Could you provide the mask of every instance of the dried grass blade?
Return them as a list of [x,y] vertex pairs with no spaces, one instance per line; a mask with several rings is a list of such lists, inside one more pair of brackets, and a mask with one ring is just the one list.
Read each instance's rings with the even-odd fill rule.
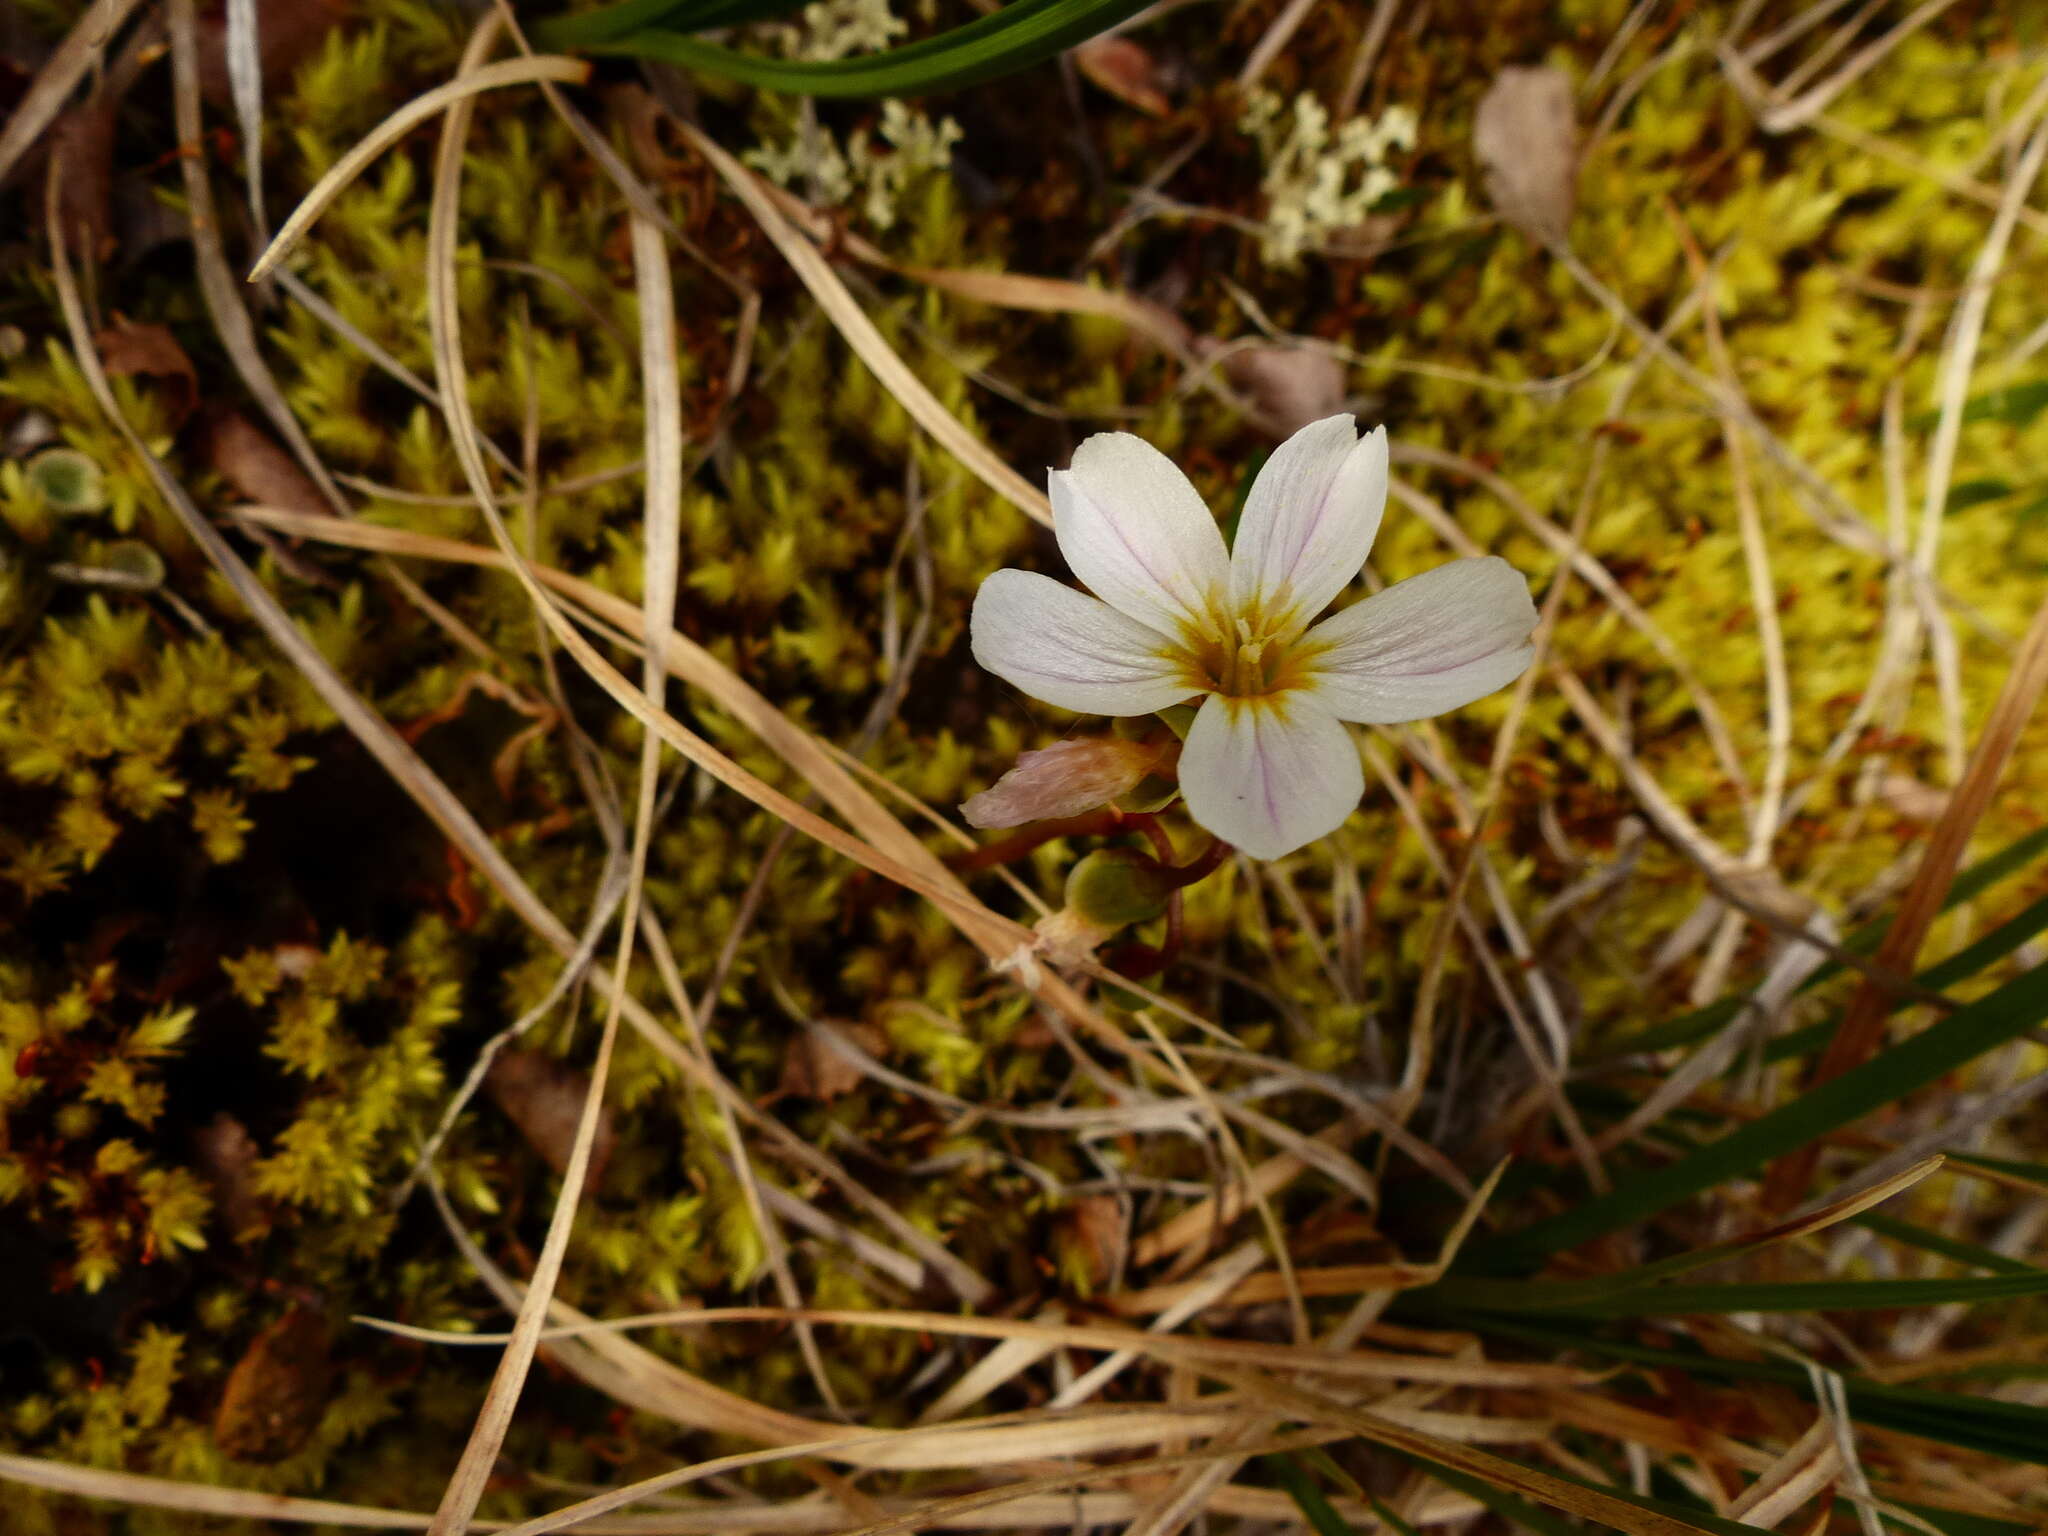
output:
[[[54,276],[76,363],[101,410],[127,444],[182,527],[212,563],[269,638],[304,675],[317,694],[448,838],[560,949],[573,952],[575,939],[527,888],[492,839],[475,822],[470,813],[377,712],[355,694],[195,504],[122,413],[110,387],[85,316],[60,229],[53,216],[51,223]],[[53,203],[58,165],[53,162],[50,192]],[[345,526],[335,519],[319,518],[314,521]]]
[[[585,1185],[618,1028],[651,829],[660,746],[649,731],[642,763],[641,794],[617,961],[605,1019],[560,1188],[526,1294],[467,1443],[429,1527],[429,1536],[459,1536],[468,1529],[494,1468],[533,1359]],[[448,400],[466,403],[467,384],[458,339],[455,245],[463,152],[474,111],[473,96],[463,94],[449,105],[437,154],[428,235],[428,305],[437,375]],[[479,23],[463,56],[456,84],[479,73],[502,24],[492,15]],[[487,487],[481,459],[470,444],[474,482]],[[650,497],[665,481],[657,470],[650,470]]]
[[0,179],[1,183],[60,110],[65,99],[91,67],[138,4],[140,0],[96,0],[41,67],[0,134]]
[[[651,705],[573,631],[564,642],[614,698],[643,721],[651,720],[669,743],[724,784],[867,868],[936,902],[988,955],[1003,956],[1031,938],[1028,930],[984,906],[810,736],[702,648],[672,628],[668,637],[667,663],[673,674],[704,690],[764,740],[873,842],[861,842],[779,793]],[[530,576],[629,635],[641,635],[641,608],[565,573],[530,564],[505,552],[385,526],[312,517],[282,509],[245,505],[236,512],[253,522],[312,539],[383,552],[483,565]]]
[[243,381],[331,507],[344,516],[350,509],[284,398],[259,348],[255,331],[222,246],[221,227],[201,143],[202,136],[195,6],[188,2],[170,7],[169,28],[172,52],[176,122],[179,140],[192,148],[180,157],[200,290],[215,329]]
[[[1034,1493],[1053,1493],[1102,1479],[1116,1479],[1198,1464],[1228,1453],[1223,1450],[1200,1450],[1134,1462],[1115,1462],[1109,1466],[1084,1466],[1075,1473],[1063,1473],[915,1505],[869,1526],[862,1526],[847,1536],[866,1536],[952,1524],[959,1518]],[[682,1485],[810,1450],[806,1445],[781,1450],[745,1452],[689,1466],[593,1497],[509,1528],[503,1536],[541,1536],[580,1524],[594,1516]],[[1285,1437],[1273,1448],[1296,1448],[1326,1444],[1334,1437],[1319,1431]],[[822,1448],[840,1453],[852,1441]],[[899,1430],[899,1436],[920,1437],[918,1430]]]
[[1050,527],[1051,513],[1048,498],[1003,461],[938,401],[891,347],[821,253],[783,215],[752,174],[696,126],[678,118],[677,127],[734,191],[859,355],[919,425],[991,489],[1039,523]]
[[[672,628],[666,638],[670,670],[708,693],[787,761],[871,842],[861,843],[766,785],[649,703],[574,632],[564,642],[606,691],[637,717],[654,723],[669,743],[715,778],[837,851],[932,901],[991,959],[1005,958],[1031,939],[1030,931],[981,904],[931,852],[857,782],[827,747],[792,722],[703,648]],[[305,537],[385,552],[493,566],[557,591],[630,635],[642,624],[639,608],[565,573],[526,564],[515,552],[482,547],[381,526],[302,516],[282,509],[244,506],[237,515]],[[1138,1047],[1055,974],[1039,978],[1038,996],[1110,1048],[1129,1054]],[[574,947],[564,928],[560,948]],[[548,609],[550,628],[561,616]]]
[[262,171],[263,89],[259,15],[256,0],[226,0],[225,50],[233,105],[243,143],[246,184],[252,223],[260,240],[267,226]]
[[[543,1331],[544,1341],[584,1340],[644,1327],[714,1327],[729,1323],[791,1322],[880,1328],[1031,1344],[1051,1349],[1127,1350],[1198,1368],[1206,1362],[1372,1380],[1416,1381],[1442,1385],[1535,1386],[1582,1385],[1605,1379],[1606,1372],[1546,1363],[1401,1355],[1257,1341],[1174,1335],[1096,1323],[1061,1323],[1043,1314],[1038,1320],[994,1318],[914,1310],[783,1309],[775,1306],[684,1310],[554,1325]],[[503,1342],[503,1334],[454,1333],[360,1316],[354,1321],[400,1337],[459,1348]],[[558,1302],[553,1311],[566,1315],[571,1309]]]
[[264,1520],[370,1529],[420,1531],[427,1526],[427,1516],[411,1512],[360,1506],[251,1490],[218,1487],[0,1452],[0,1481],[79,1497],[231,1519]]
[[265,277],[289,254],[340,193],[378,156],[412,129],[455,104],[491,89],[547,81],[582,84],[592,69],[588,61],[545,55],[500,61],[429,91],[392,114],[349,150],[316,184],[286,221],[248,274],[251,282]]
[[[996,942],[988,935],[1007,928],[1023,933],[963,892],[956,881],[930,879],[826,821],[738,765],[649,700],[592,646],[544,589],[519,550],[499,510],[480,447],[482,439],[468,401],[454,278],[453,207],[446,193],[456,180],[453,173],[436,178],[436,221],[430,222],[429,311],[446,420],[459,464],[503,558],[550,633],[607,694],[696,766],[805,833],[891,880],[929,897],[984,947]],[[732,1088],[677,1043],[645,1009],[626,999],[625,1012],[643,1037],[728,1103],[780,1138],[780,1144],[794,1151],[801,1143],[733,1095]],[[921,1236],[917,1245],[970,1302],[985,1299],[991,1287],[941,1246]],[[1122,1038],[1069,989],[1048,979],[1043,988],[1059,1006],[1113,1040]],[[878,1205],[839,1169],[830,1174],[848,1192]],[[885,1206],[881,1216],[899,1234],[915,1230]],[[639,613],[628,604],[629,626]]]
[[901,276],[975,302],[1017,310],[1048,313],[1087,314],[1115,320],[1155,342],[1171,355],[1186,357],[1192,342],[1192,331],[1185,321],[1161,305],[1129,294],[1062,279],[1000,271],[922,267],[892,263],[878,254],[879,264]]

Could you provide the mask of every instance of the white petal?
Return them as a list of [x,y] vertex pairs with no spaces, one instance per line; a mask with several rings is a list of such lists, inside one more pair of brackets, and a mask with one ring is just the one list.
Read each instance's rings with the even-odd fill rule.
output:
[[1091,714],[1122,716],[1151,713],[1177,703],[1196,691],[1171,659],[1172,641],[1093,598],[1039,574],[1005,568],[986,577],[977,593],[971,616],[971,648],[977,663],[1030,695],[1063,708]]
[[1528,640],[1538,620],[1525,577],[1503,559],[1491,556],[1457,560],[1397,583],[1337,613],[1309,632],[1302,646],[1320,651],[1308,663],[1308,689],[1324,707],[1343,720],[1388,724],[1422,719],[1455,710],[1514,681],[1532,662],[1535,650]]
[[1213,515],[1181,471],[1153,446],[1128,433],[1094,434],[1080,445],[1068,470],[1052,472],[1048,480],[1058,543],[1074,574],[1099,597],[1124,614],[1171,634],[1221,600],[1228,578],[1228,554]]
[[1192,818],[1216,836],[1257,858],[1278,858],[1335,830],[1358,804],[1365,786],[1358,751],[1344,727],[1300,689],[1251,699],[1210,696],[1199,709],[1182,751],[1178,776]]
[[1353,417],[1339,414],[1303,427],[1272,453],[1249,491],[1232,550],[1231,597],[1233,610],[1260,609],[1269,620],[1286,619],[1297,634],[1358,574],[1373,544],[1386,503],[1389,452],[1384,426],[1359,439]]

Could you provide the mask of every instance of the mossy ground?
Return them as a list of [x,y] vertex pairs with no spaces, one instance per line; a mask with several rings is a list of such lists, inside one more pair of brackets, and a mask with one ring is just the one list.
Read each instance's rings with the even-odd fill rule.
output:
[[[105,475],[103,511],[56,511],[22,455],[0,465],[0,1318],[0,1436],[11,1450],[188,1480],[430,1510],[465,1438],[490,1359],[349,1327],[355,1313],[462,1331],[503,1324],[425,1196],[391,1199],[479,1047],[547,994],[560,961],[500,905],[241,613],[86,392],[55,311],[46,256],[23,224],[4,250],[0,424],[83,452]],[[1175,74],[1175,115],[1154,120],[1076,82],[1080,110],[1046,128],[1054,69],[941,103],[963,127],[956,174],[920,178],[879,240],[905,264],[1072,275],[1160,298],[1205,337],[1248,333],[1238,287],[1283,331],[1351,347],[1351,403],[1406,445],[1461,455],[1556,531],[1586,511],[1584,545],[1647,623],[1581,582],[1559,612],[1552,653],[1617,719],[1636,763],[1723,849],[1745,849],[1771,722],[1722,415],[1660,363],[1616,406],[1642,345],[1562,262],[1489,214],[1469,145],[1474,105],[1502,65],[1543,59],[1584,80],[1629,8],[1576,4],[1442,7],[1392,33],[1371,90],[1420,120],[1381,250],[1267,265],[1256,233],[1261,169],[1227,83],[1278,7],[1191,7],[1137,34]],[[720,275],[677,259],[685,412],[706,458],[684,496],[682,628],[800,723],[944,811],[1070,725],[975,669],[964,636],[976,584],[1005,563],[1059,569],[1049,541],[932,443],[842,342],[739,207],[671,140],[658,154],[591,103],[690,239],[764,295],[754,366],[738,399],[723,399],[738,306]],[[1080,1137],[967,1116],[864,1078],[826,1090],[790,1070],[810,1017],[853,1024],[898,1073],[978,1104],[1103,1103],[1065,1045],[932,907],[875,881],[694,772],[677,773],[645,887],[693,997],[719,977],[708,1040],[729,1080],[952,1251],[1019,1312],[1105,1287],[1104,1195],[1119,1232],[1149,1229],[1216,1170],[1184,1136]],[[1570,245],[1645,326],[1665,325],[1696,287],[1687,241],[1713,261],[1712,297],[1749,404],[1873,531],[1886,530],[1885,398],[1899,385],[1913,525],[1946,327],[1993,215],[1927,171],[1966,167],[2041,76],[2019,8],[1960,4],[1920,30],[1830,109],[1841,130],[1766,135],[1704,47],[1663,59],[1587,157]],[[483,96],[462,191],[461,297],[476,417],[510,464],[576,489],[511,508],[536,558],[638,600],[640,480],[641,399],[624,205],[536,96]],[[1365,1090],[1396,1081],[1461,819],[1511,704],[1503,693],[1424,730],[1406,760],[1335,837],[1270,871],[1236,864],[1189,894],[1186,954],[1165,988],[1246,1046]],[[355,553],[241,545],[323,652],[459,792],[549,905],[579,925],[607,856],[555,699],[629,785],[639,731],[538,643],[530,604],[505,576],[405,562],[479,655]],[[1706,897],[1694,860],[1642,826],[1640,801],[1559,688],[1538,682],[1488,830],[1496,902],[1520,914],[1565,1029],[1588,1051],[1630,1034],[1764,971],[1774,940],[1755,924],[1657,962]],[[1751,452],[1792,696],[1787,775],[1800,794],[1767,849],[1777,877],[1848,927],[1897,892],[1960,740],[1921,652],[1846,751],[1831,749],[1869,685],[1889,613],[1886,565],[1823,528],[1789,474]],[[891,279],[867,294],[875,320],[942,401],[1030,477],[1102,427],[1142,432],[1225,509],[1269,436],[1113,321],[1006,312]],[[764,1256],[712,1104],[630,1035],[611,1075],[612,1148],[578,1222],[559,1294],[598,1316],[764,1296]],[[439,414],[305,309],[272,293],[258,328],[291,407],[365,519],[485,543]],[[1956,605],[1956,717],[1975,733],[2048,575],[2047,418],[1984,413],[1964,427],[1937,572]],[[366,0],[268,98],[271,207],[288,207],[362,132],[452,70],[467,23],[415,0]],[[92,289],[101,319],[165,327],[193,371],[118,377],[122,406],[210,514],[251,498],[205,424],[245,401],[176,241],[111,252]],[[397,363],[427,377],[425,134],[345,193],[304,248],[297,274]],[[1474,1175],[1504,1151],[1540,1168],[1570,1163],[1483,970],[1460,942],[1445,971],[1440,1074],[1418,1126]],[[727,1445],[627,1410],[541,1366],[484,1511],[512,1516]],[[529,1265],[555,1196],[543,1150],[480,1099],[437,1160],[454,1214],[508,1271]],[[1431,1252],[1449,1217],[1436,1187],[1397,1159],[1369,1222],[1332,1182],[1304,1180],[1280,1206],[1307,1263]],[[819,1394],[788,1331],[762,1326],[648,1335],[648,1347],[757,1402],[815,1413]],[[277,1455],[238,1456],[230,1373],[288,1339],[333,1363]],[[831,1390],[860,1423],[907,1423],[930,1352],[912,1334],[840,1331],[826,1357]],[[1481,479],[1410,461],[1396,471],[1544,592],[1559,574],[1555,545]],[[1971,391],[2028,383],[2048,255],[2027,226],[1998,274]],[[116,178],[172,211],[183,206],[161,69],[133,91],[116,135]],[[930,1304],[834,1245],[792,1233],[804,1295],[825,1308]],[[203,1517],[97,1508],[9,1488],[0,1529],[27,1532],[219,1530]],[[1266,83],[1334,94],[1369,5],[1318,6]],[[1986,850],[2042,825],[2048,730],[2034,724],[1977,835]],[[771,784],[805,786],[733,720],[677,687],[670,708]],[[1397,502],[1372,557],[1388,581],[1445,559],[1441,535]],[[154,549],[180,602],[51,574],[110,565],[119,540]],[[1630,43],[1591,102],[1724,16],[1677,8]],[[581,989],[523,1042],[574,1072],[602,1007]],[[1090,258],[1139,185],[1198,127],[1207,137],[1148,216]],[[1935,930],[1944,952],[2043,893],[2038,868]],[[702,120],[735,149],[774,120],[745,96],[709,89]],[[1331,1119],[1330,1100],[1300,1084],[1259,1107],[1306,1132]],[[2042,1161],[2039,1111],[1994,1130],[1978,1150]],[[1051,843],[1019,869],[1050,900],[1076,847]],[[869,1218],[771,1162],[763,1172],[861,1231]],[[2018,1209],[1987,1195],[1952,1212],[1981,1241]],[[1696,688],[1720,711],[1747,786],[1717,756]],[[1691,318],[1671,344],[1711,375],[1707,337]],[[2011,1314],[1964,1326],[1957,1344],[2027,1331]],[[1794,1081],[1763,1076],[1720,1104],[1770,1103]],[[659,1012],[667,993],[644,961],[631,988]],[[312,1346],[280,1323],[311,1311],[330,1324]],[[780,1469],[757,1477],[771,1495],[809,1485]],[[842,131],[872,109],[820,109]]]

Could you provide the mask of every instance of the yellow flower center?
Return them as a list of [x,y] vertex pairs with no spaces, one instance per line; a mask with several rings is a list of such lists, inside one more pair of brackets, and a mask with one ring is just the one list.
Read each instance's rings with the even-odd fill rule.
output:
[[1297,637],[1263,624],[1256,615],[1218,616],[1186,637],[1182,661],[1194,688],[1232,698],[1253,698],[1273,695],[1303,685],[1307,651],[1296,643]]

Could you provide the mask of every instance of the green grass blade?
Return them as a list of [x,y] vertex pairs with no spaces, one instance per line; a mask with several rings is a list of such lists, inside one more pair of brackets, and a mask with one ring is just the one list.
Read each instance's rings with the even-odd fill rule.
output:
[[1731,1178],[1741,1176],[1937,1079],[2048,1021],[2048,965],[2029,972],[1839,1076],[1667,1166],[1631,1177],[1607,1193],[1516,1233],[1469,1246],[1462,1271],[1502,1273],[1531,1266],[1551,1254],[1628,1226]]
[[1955,1152],[1949,1154],[1951,1160],[2010,1176],[2048,1187],[2048,1165],[1986,1156],[1980,1154]]
[[[1598,1046],[1582,1056],[1588,1062],[1687,1045],[1709,1037],[1739,1015],[1746,999],[1730,997],[1648,1028],[1622,1040]],[[1916,979],[1922,985],[1937,991],[1969,975],[2048,926],[2048,912],[2040,911],[2044,904],[2038,902],[2021,915]],[[2048,826],[2024,836],[1957,875],[1943,903],[1943,911],[1967,901],[2028,866],[2036,856],[2048,850]],[[1843,948],[1859,954],[1873,953],[1888,931],[1892,920],[1887,917],[1859,927],[1843,941]],[[1999,935],[2009,933],[2016,935],[2008,947],[1953,974],[1944,973]],[[1841,974],[1844,968],[1839,961],[1826,961],[1797,989],[1802,994]],[[2039,926],[2023,930],[2025,921],[2035,921]]]
[[1288,1494],[1318,1536],[1357,1536],[1356,1532],[1341,1515],[1295,1456],[1285,1453],[1262,1455],[1259,1461]]
[[[2048,380],[2031,380],[1994,389],[1967,401],[1961,418],[1966,424],[1990,420],[2014,426],[2027,427],[2048,408]],[[1941,413],[1935,409],[1919,413],[1908,423],[1916,431],[1932,430]]]
[[652,29],[606,42],[591,51],[654,59],[783,93],[828,97],[913,96],[959,88],[1029,67],[1090,38],[1141,10],[1148,0],[1014,0],[999,11],[920,42],[878,53],[835,61],[776,60],[703,42],[670,30]]
[[[2048,929],[2048,897],[2044,897],[1961,951],[1915,976],[1916,983],[1930,990],[1943,991],[1985,969]],[[1835,1029],[1838,1014],[1770,1041],[1763,1053],[1764,1062],[1772,1065],[1811,1054],[1823,1048]],[[1909,1005],[1909,999],[1896,1001],[1893,1011]]]
[[1404,1296],[1397,1310],[1403,1313],[1443,1307],[1594,1320],[1745,1312],[1794,1313],[1903,1309],[1957,1303],[1975,1305],[2048,1294],[2048,1270],[2030,1270],[2017,1274],[1913,1280],[1827,1281],[1640,1286],[1608,1295],[1586,1295],[1584,1285],[1452,1277]]
[[752,24],[775,20],[802,10],[809,0],[690,0],[685,9],[673,23],[674,30],[700,31],[718,27]]
[[2028,1536],[2039,1531],[2039,1525],[2013,1522],[1901,1500],[1892,1500],[1897,1506],[1917,1516],[1948,1536]]
[[[1482,1503],[1514,1527],[1536,1532],[1541,1536],[1582,1536],[1583,1528],[1566,1517],[1464,1473],[1398,1450],[1393,1454],[1405,1457],[1435,1480]],[[1554,1467],[1544,1467],[1544,1474],[1597,1492],[1650,1513],[1660,1515],[1727,1536],[1754,1536],[1757,1528],[1716,1515],[1704,1505],[1684,1504],[1642,1496],[1612,1485],[1596,1484]]]
[[1432,1479],[1477,1501],[1507,1522],[1511,1530],[1534,1532],[1538,1536],[1583,1536],[1583,1528],[1570,1519],[1491,1485],[1480,1479],[1413,1456],[1407,1458]]
[[1368,1494],[1367,1500],[1377,1517],[1397,1536],[1420,1536],[1419,1530],[1376,1496]]
[[1963,1264],[2001,1274],[2043,1273],[2039,1268],[1979,1246],[1951,1238],[1944,1234],[1870,1210],[1852,1218],[1853,1222],[1897,1242],[1939,1255]]
[[[1872,1382],[1846,1373],[1841,1377],[1851,1414],[1857,1421],[2013,1460],[2048,1466],[2048,1409],[1994,1399]],[[1729,1360],[1690,1350],[1665,1349],[1608,1338],[1590,1330],[1545,1326],[1522,1319],[1461,1317],[1460,1325],[1484,1333],[1515,1338],[1550,1351],[1581,1350],[1606,1358],[1660,1369],[1681,1370],[1707,1379],[1768,1381],[1786,1385],[1810,1397],[1812,1384],[1803,1368],[1785,1362]]]
[[537,45],[549,52],[577,52],[611,42],[671,19],[689,8],[691,0],[623,0],[614,4],[581,13],[548,17],[536,22],[530,30]]

